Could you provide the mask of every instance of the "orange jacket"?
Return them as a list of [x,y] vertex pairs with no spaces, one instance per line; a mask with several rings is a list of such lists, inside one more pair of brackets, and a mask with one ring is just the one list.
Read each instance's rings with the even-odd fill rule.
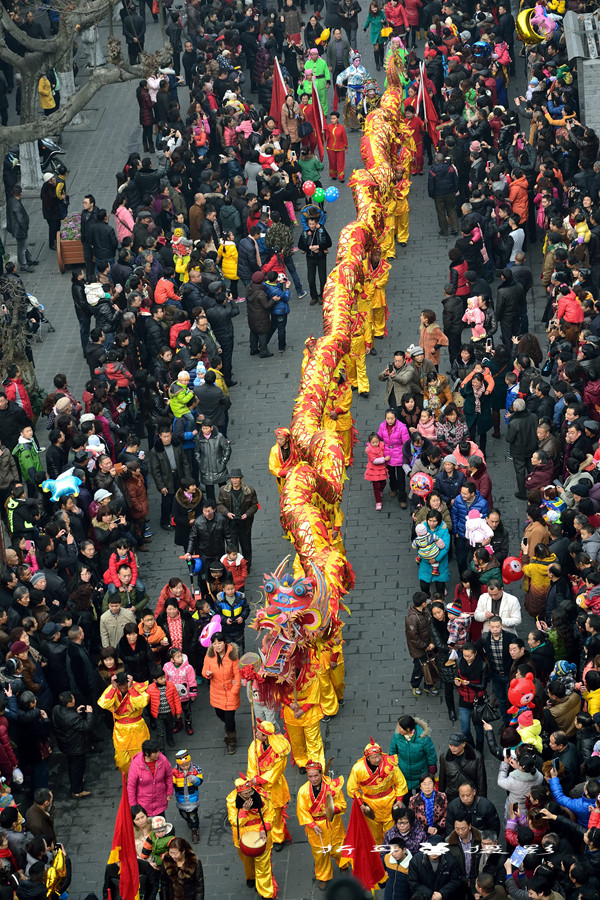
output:
[[[175,686],[172,682],[166,682],[166,697],[170,707],[173,717],[182,717],[182,707],[178,692]],[[148,687],[146,691],[150,699],[150,713],[153,718],[157,718],[158,714],[160,699],[160,694],[158,686],[152,682]]]
[[214,652],[211,647],[206,654],[202,670],[203,677],[208,678],[210,672],[210,703],[213,708],[230,711],[238,709],[240,705],[240,695],[241,679],[236,650],[234,659],[231,654],[234,648],[230,647],[219,665]]
[[512,204],[512,209],[515,214],[519,215],[521,224],[526,223],[528,218],[528,210],[529,206],[528,195],[528,183],[526,177],[524,176],[512,181],[509,187],[508,201]]

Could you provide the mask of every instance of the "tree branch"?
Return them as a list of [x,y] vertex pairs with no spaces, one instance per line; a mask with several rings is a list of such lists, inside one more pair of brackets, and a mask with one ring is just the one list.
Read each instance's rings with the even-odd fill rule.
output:
[[75,13],[65,15],[65,22],[69,24],[73,32],[75,31],[75,26],[79,26],[79,31],[83,31],[101,22],[112,7],[108,1],[93,7],[91,5],[84,13],[79,7]]
[[29,54],[25,57],[21,57],[20,55],[9,49],[4,40],[0,39],[0,58],[19,70],[20,71],[28,70],[35,72],[41,65],[44,55],[38,52]]
[[48,39],[36,39],[32,38],[24,31],[17,26],[4,7],[2,7],[2,14],[0,19],[0,23],[6,32],[12,36],[21,46],[31,51],[37,51],[48,54],[53,53],[59,46],[58,35]]
[[35,141],[61,130],[69,124],[76,114],[82,111],[100,89],[106,85],[144,78],[144,69],[140,66],[108,66],[94,70],[87,83],[81,88],[55,113],[31,123],[21,125],[9,126],[0,130],[0,140],[5,147]]

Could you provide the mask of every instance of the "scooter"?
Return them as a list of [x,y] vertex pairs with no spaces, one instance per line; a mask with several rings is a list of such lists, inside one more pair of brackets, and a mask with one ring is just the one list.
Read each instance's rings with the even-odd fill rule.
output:
[[[66,170],[63,164],[60,160],[60,156],[65,155],[65,151],[53,140],[48,137],[37,141],[41,168],[43,173],[50,172],[54,174],[63,174]],[[18,146],[9,150],[4,159],[3,166],[3,178],[6,191],[9,192],[15,184],[19,183],[21,179],[20,158],[20,150]]]

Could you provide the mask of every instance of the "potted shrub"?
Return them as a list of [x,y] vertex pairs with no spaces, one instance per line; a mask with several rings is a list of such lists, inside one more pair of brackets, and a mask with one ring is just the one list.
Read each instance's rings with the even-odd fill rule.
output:
[[78,212],[65,217],[57,234],[57,258],[60,272],[64,273],[66,266],[74,264],[82,264],[84,260],[83,246],[81,240],[81,216]]

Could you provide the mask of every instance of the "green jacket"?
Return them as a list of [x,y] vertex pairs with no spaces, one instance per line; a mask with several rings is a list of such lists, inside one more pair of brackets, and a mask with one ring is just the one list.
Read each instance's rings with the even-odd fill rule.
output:
[[43,471],[40,461],[39,454],[33,441],[25,441],[20,438],[18,443],[13,450],[12,453],[18,464],[24,481],[31,481],[30,472],[30,468],[38,472]]
[[365,22],[363,32],[367,32],[367,27],[370,26],[370,32],[369,39],[371,44],[384,43],[387,39],[381,35],[381,29],[387,26],[387,20],[382,10],[381,9],[375,17],[370,12]]
[[315,157],[307,160],[298,159],[298,165],[301,171],[303,181],[320,181],[320,175],[324,168],[324,164]]
[[432,767],[437,767],[437,754],[428,726],[423,720],[415,717],[416,727],[414,736],[409,740],[397,730],[393,736],[390,745],[390,754],[398,755],[398,766],[406,780],[409,790],[418,788],[420,776]]

